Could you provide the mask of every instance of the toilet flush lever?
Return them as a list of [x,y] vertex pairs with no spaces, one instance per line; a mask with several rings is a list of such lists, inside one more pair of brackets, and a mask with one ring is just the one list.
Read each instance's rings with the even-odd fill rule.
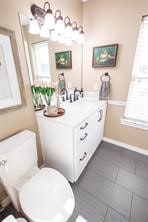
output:
[[0,163],[0,167],[2,167],[6,165],[7,161],[8,160],[1,160]]

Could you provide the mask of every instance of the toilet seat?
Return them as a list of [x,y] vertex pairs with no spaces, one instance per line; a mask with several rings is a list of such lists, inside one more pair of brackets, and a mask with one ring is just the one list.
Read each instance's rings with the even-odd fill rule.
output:
[[72,213],[75,205],[75,202],[73,192],[68,182],[62,174],[61,174],[57,171],[51,168],[43,168],[38,171],[36,175],[31,178],[21,189],[19,193],[19,197],[22,209],[28,218],[29,218],[34,222],[65,222],[68,220]]

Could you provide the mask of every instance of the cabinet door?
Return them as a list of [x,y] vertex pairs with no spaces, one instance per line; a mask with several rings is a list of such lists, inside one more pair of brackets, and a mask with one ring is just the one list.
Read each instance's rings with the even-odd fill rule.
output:
[[75,177],[75,181],[76,181],[82,172],[85,167],[97,148],[101,141],[103,137],[104,128],[104,124],[106,111],[106,106],[104,106],[100,109],[99,109],[94,113],[79,126],[75,131]]
[[100,142],[103,138],[104,130],[105,119],[106,113],[106,105],[104,106],[97,111],[97,124],[99,128],[99,138],[98,138]]

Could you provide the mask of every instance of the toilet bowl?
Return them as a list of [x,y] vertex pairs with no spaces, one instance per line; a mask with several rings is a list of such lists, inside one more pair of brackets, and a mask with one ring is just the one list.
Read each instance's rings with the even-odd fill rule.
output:
[[17,134],[16,135],[5,140],[0,143],[0,179],[6,190],[11,199],[14,206],[17,211],[21,211],[21,209],[30,222],[66,222],[71,216],[75,206],[75,201],[74,197],[73,192],[70,185],[66,179],[61,173],[54,169],[50,168],[46,168],[39,169],[37,165],[37,156],[36,149],[35,134],[27,130]]

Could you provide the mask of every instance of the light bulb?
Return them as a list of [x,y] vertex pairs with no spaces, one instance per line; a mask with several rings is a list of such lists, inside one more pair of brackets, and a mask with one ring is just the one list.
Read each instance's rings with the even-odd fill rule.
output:
[[67,38],[72,38],[72,26],[70,25],[66,25],[64,33]]
[[83,44],[85,43],[85,37],[84,33],[83,28],[81,25],[79,28],[79,34],[77,42]]
[[67,38],[72,38],[72,30],[73,32],[72,26],[70,20],[70,19],[67,15],[64,20],[65,25],[65,29],[64,34],[66,37]]
[[51,36],[50,40],[53,41],[58,41],[59,39],[59,37],[56,31],[55,30],[51,32]]
[[45,16],[44,20],[45,18],[44,24],[48,29],[53,30],[55,29],[55,20],[53,14],[51,12],[47,12],[49,11],[48,9],[46,14],[45,15]]
[[80,33],[78,38],[78,42],[82,44],[86,43],[85,42],[85,37],[84,33]]
[[47,38],[51,37],[50,36],[49,30],[48,30],[46,26],[43,25],[41,28],[40,35],[40,37]]
[[64,32],[65,27],[64,22],[63,20],[59,19],[58,19],[56,23],[56,27],[55,28],[57,33],[59,34],[63,34]]
[[40,34],[40,28],[38,22],[34,19],[30,19],[29,26],[29,33],[34,34]]

